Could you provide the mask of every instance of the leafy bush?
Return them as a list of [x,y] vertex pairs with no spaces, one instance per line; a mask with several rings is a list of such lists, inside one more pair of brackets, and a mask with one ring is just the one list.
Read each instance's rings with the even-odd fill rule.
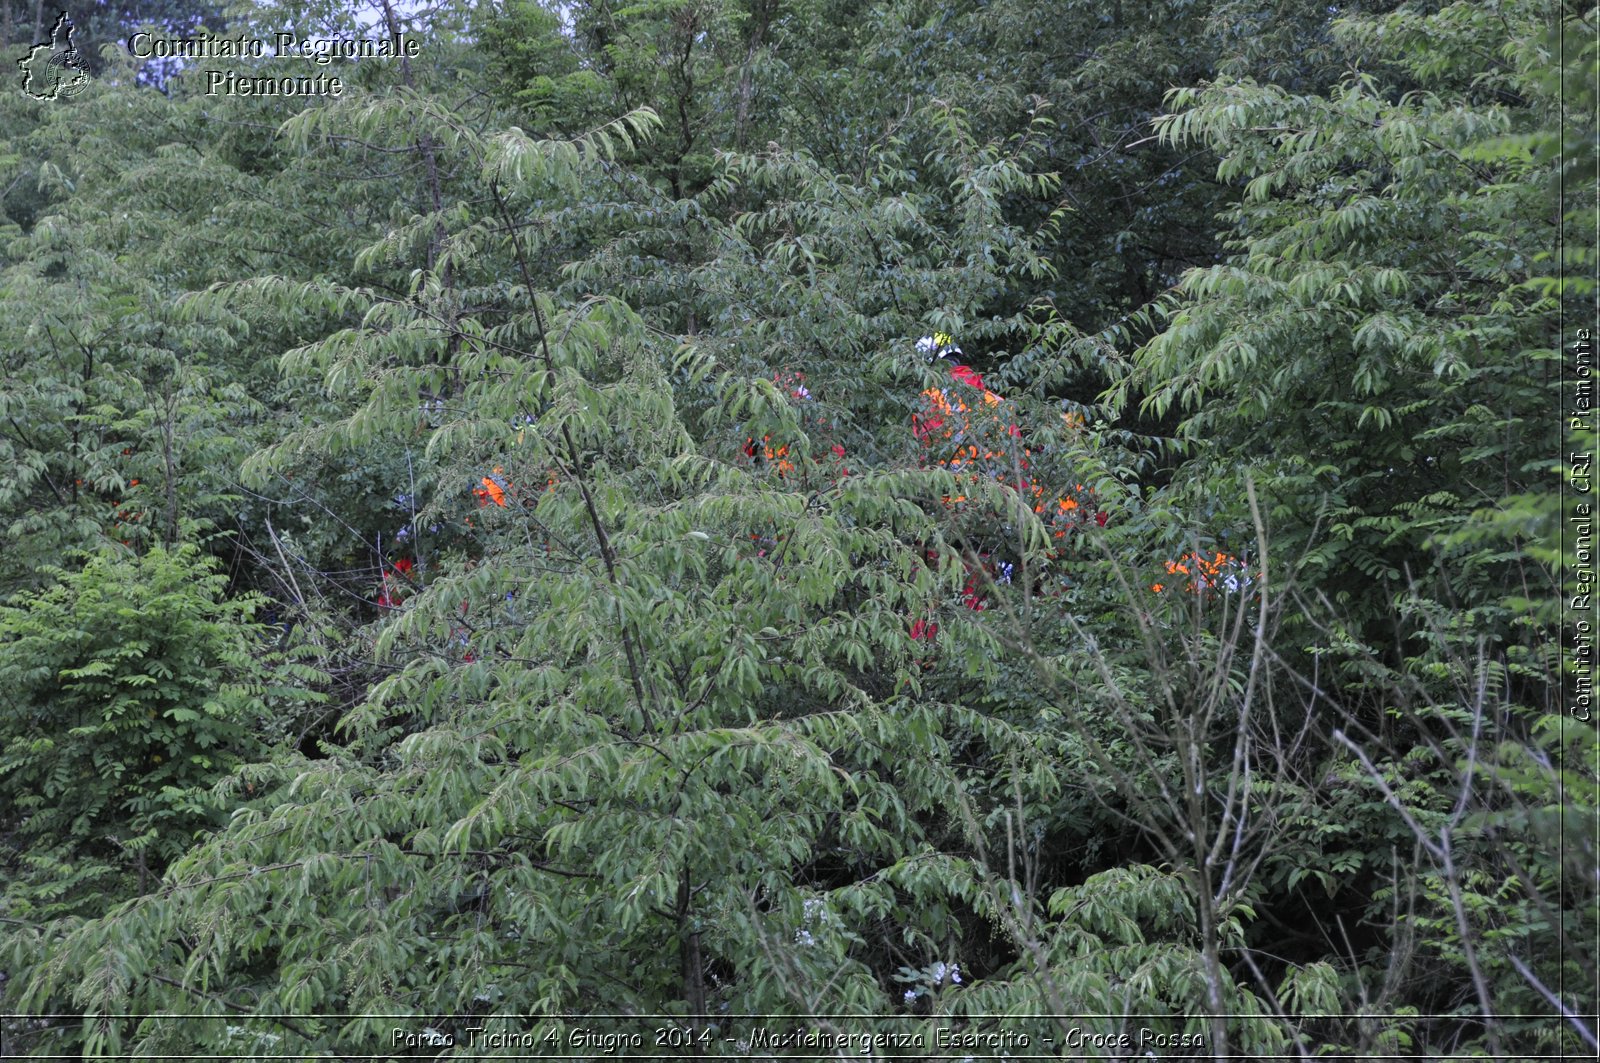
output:
[[219,808],[206,792],[222,774],[262,751],[249,723],[262,708],[265,669],[256,651],[261,629],[250,622],[256,602],[223,598],[226,578],[196,546],[186,545],[131,557],[122,552],[93,555],[77,572],[56,567],[54,586],[13,596],[0,610],[0,759],[0,850],[9,914],[33,921],[67,913],[87,914],[146,882],[189,845],[197,832],[218,822]]

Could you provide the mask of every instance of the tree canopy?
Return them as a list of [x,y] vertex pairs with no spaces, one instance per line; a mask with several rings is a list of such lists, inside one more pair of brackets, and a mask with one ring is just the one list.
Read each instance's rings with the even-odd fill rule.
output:
[[[1596,1051],[1597,745],[1573,692],[1592,671],[1592,566],[1572,515],[1592,497],[1593,418],[1568,417],[1570,352],[1594,300],[1596,10],[1519,1],[1305,6],[1226,0],[1141,5],[907,0],[442,0],[430,6],[378,2],[98,5],[81,13],[93,80],[69,99],[0,98],[0,708],[0,1039],[41,1057],[486,1058],[485,1030],[531,1054],[922,1058],[1548,1057]],[[137,28],[172,37],[417,40],[417,54],[314,62],[292,53],[149,64],[118,43]],[[253,79],[339,76],[339,96],[208,92],[207,68]],[[50,13],[10,2],[0,26],[20,56]]]

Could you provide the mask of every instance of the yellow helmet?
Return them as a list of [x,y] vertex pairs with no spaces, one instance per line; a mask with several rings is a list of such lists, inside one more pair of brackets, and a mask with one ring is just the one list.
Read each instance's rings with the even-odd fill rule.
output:
[[916,350],[927,358],[944,357],[963,354],[951,335],[939,331],[931,336],[924,336],[916,342]]

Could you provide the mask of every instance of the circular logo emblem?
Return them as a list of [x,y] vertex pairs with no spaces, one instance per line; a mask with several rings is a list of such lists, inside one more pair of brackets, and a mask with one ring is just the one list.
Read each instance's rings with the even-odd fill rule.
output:
[[47,78],[57,97],[70,97],[82,91],[90,81],[82,53],[75,48],[57,52],[51,55],[47,63]]
[[26,95],[37,100],[56,100],[76,95],[86,88],[91,78],[87,56],[72,43],[76,28],[67,11],[61,11],[51,28],[49,39],[35,44],[17,64],[22,73],[21,88]]

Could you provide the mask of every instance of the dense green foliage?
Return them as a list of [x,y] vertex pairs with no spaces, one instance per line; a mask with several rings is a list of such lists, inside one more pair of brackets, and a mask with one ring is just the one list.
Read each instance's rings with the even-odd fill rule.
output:
[[[1578,570],[1559,545],[1561,453],[1595,446],[1563,425],[1554,321],[1591,297],[1593,205],[1556,196],[1594,178],[1595,11],[1565,13],[1565,33],[1533,2],[1322,6],[812,0],[466,1],[429,10],[291,3],[228,8],[229,33],[418,34],[420,57],[339,62],[341,99],[206,96],[197,70],[162,79],[110,48],[82,96],[51,103],[0,95],[0,504],[0,965],[6,1042],[37,1053],[328,1057],[389,1052],[397,1024],[435,1042],[409,1052],[471,1059],[470,1025],[563,1040],[584,1014],[668,1015],[711,1036],[673,1054],[748,1053],[759,1028],[861,1033],[1129,1034],[1173,1057],[1545,1055],[1595,1048],[1597,749],[1593,725],[1561,714],[1573,655],[1559,625]],[[119,17],[220,28],[223,12],[167,3]],[[304,74],[299,58],[239,60],[252,74]],[[34,16],[13,3],[4,26],[24,42]],[[1115,1045],[1075,1044],[1063,1058],[1118,1054]]]
[[8,651],[0,664],[6,745],[0,756],[0,793],[18,816],[6,855],[13,868],[11,906],[34,918],[103,908],[105,899],[127,893],[131,884],[103,880],[104,876],[136,875],[139,890],[190,845],[197,830],[218,822],[208,795],[210,784],[237,764],[260,758],[267,750],[261,724],[264,673],[253,654],[257,631],[250,623],[251,602],[221,599],[224,581],[192,546],[170,553],[157,546],[136,559],[97,554],[75,570],[53,570],[58,579],[48,590],[20,596],[0,610],[0,634]]

